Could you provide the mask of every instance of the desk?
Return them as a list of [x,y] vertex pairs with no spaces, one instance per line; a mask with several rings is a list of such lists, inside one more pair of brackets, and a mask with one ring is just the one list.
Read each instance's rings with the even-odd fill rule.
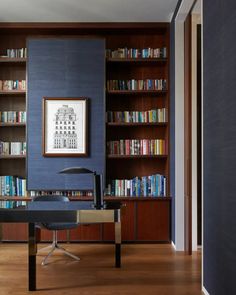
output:
[[29,202],[28,206],[24,208],[8,209],[4,209],[0,208],[0,223],[19,222],[17,223],[23,222],[28,223],[28,287],[29,291],[36,291],[36,256],[37,252],[36,231],[35,223],[42,222],[42,223],[59,222],[76,222],[80,224],[97,223],[114,223],[115,229],[115,267],[121,267],[121,231],[120,210],[120,206],[112,207],[112,204],[106,209],[97,210],[92,208],[93,202],[85,201],[79,202],[51,202],[47,209],[39,210],[40,204],[46,202]]

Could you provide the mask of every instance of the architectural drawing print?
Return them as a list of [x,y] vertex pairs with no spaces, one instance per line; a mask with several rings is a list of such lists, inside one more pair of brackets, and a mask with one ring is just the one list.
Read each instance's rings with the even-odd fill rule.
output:
[[68,106],[69,105],[64,105],[58,109],[55,115],[55,119],[54,142],[54,148],[57,149],[77,149],[78,143],[78,137],[76,127],[77,126],[76,121],[77,121],[76,114],[73,108]]
[[75,98],[55,98],[43,97],[43,129],[42,136],[43,156],[48,157],[86,157],[88,149],[87,148],[87,103],[88,99],[83,97]]

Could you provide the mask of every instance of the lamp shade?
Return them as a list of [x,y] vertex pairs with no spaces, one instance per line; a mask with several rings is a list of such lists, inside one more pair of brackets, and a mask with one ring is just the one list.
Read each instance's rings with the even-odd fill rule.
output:
[[97,173],[93,171],[83,167],[68,167],[70,168],[66,168],[58,172],[61,174],[95,174]]

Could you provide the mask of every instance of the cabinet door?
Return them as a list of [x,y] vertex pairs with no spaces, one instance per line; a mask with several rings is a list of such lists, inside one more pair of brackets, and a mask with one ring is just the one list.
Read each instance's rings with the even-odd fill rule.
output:
[[101,224],[87,224],[85,225],[80,225],[75,229],[70,230],[70,241],[101,241]]
[[22,223],[4,223],[6,224],[2,224],[2,240],[5,241],[27,241],[28,239],[28,224]]
[[170,242],[170,202],[163,200],[157,200],[153,201],[137,201],[137,240],[144,241],[157,241]]
[[[121,235],[122,241],[133,241],[135,237],[135,225],[134,227],[135,221],[135,202],[133,201],[127,201],[129,200],[122,202],[121,215]],[[114,241],[115,237],[114,230],[114,224],[103,224],[103,240],[106,241]]]
[[[43,241],[52,242],[53,238],[53,232],[52,230],[42,229],[40,231],[40,241]],[[68,241],[69,239],[69,232],[66,230],[61,230],[59,231],[58,232],[58,241]]]

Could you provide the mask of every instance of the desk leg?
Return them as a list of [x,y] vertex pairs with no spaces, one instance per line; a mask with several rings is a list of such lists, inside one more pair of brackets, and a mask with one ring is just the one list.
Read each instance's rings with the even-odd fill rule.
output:
[[117,268],[121,267],[121,222],[115,222],[115,265]]
[[37,250],[36,237],[36,233],[35,224],[33,223],[29,223],[28,228],[28,287],[29,291],[35,291],[36,289],[36,256]]

